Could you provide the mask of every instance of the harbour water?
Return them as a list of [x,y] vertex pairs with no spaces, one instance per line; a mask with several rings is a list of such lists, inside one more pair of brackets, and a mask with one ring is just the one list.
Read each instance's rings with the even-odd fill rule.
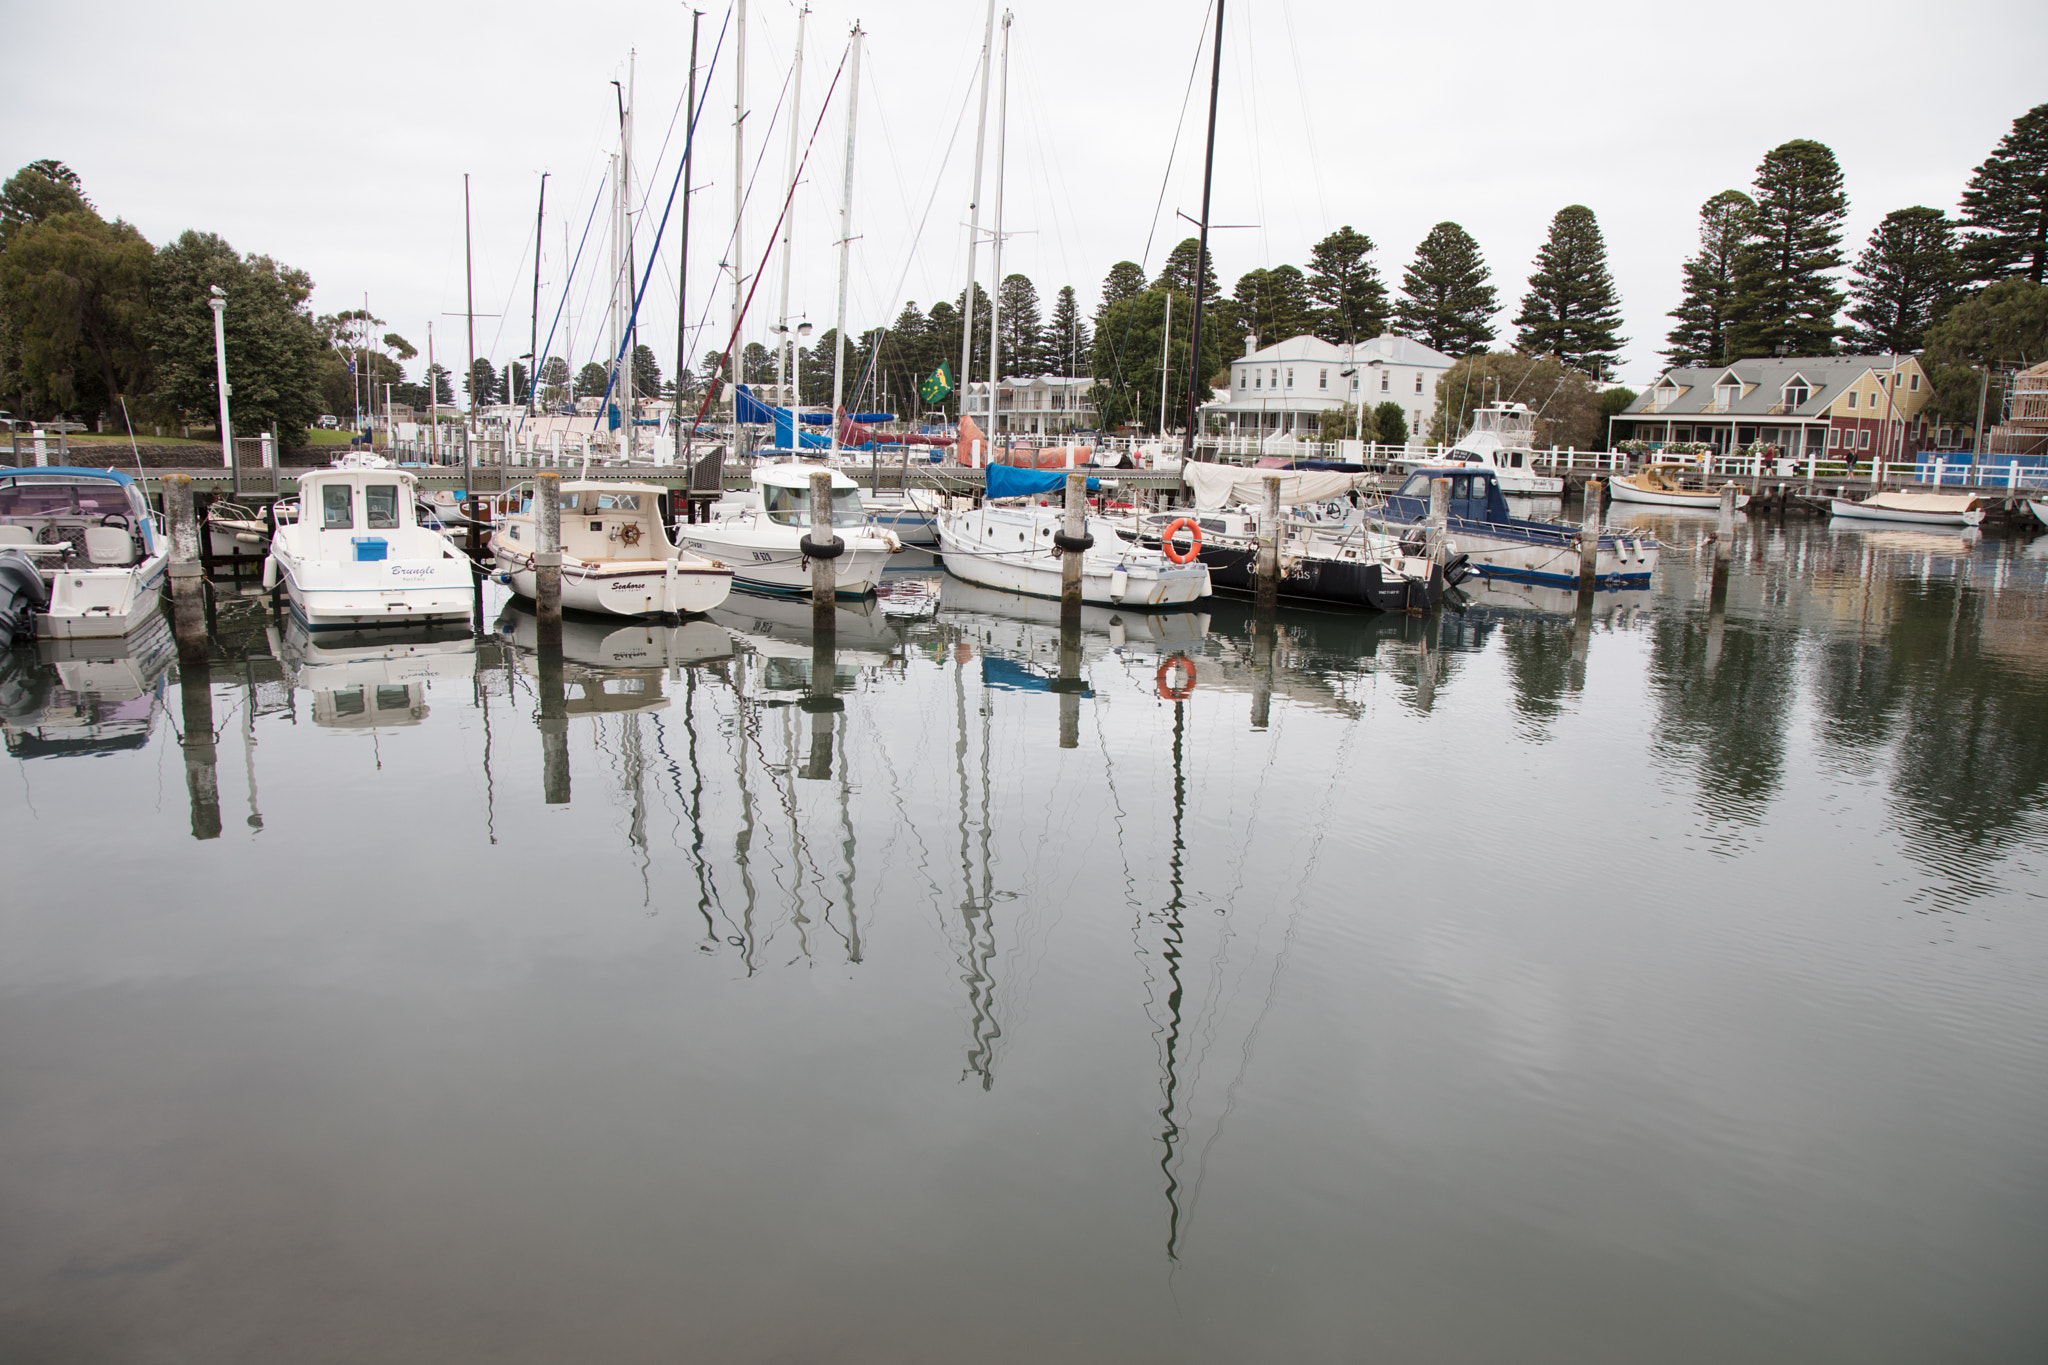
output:
[[2025,1361],[2048,1353],[2048,541],[1762,523],[1741,529],[1724,599],[1711,591],[1705,517],[1641,515],[1671,546],[1648,592],[1571,595],[1503,589],[1426,620],[1285,612],[1265,627],[1240,603],[1171,618],[1092,612],[1064,650],[1053,604],[1021,604],[912,567],[818,651],[806,606],[745,598],[676,629],[571,620],[559,677],[532,654],[532,619],[491,595],[482,638],[415,639],[406,651],[303,638],[258,599],[219,598],[210,677],[180,673],[165,635],[118,659],[7,658],[0,963],[0,1358],[22,1361]]

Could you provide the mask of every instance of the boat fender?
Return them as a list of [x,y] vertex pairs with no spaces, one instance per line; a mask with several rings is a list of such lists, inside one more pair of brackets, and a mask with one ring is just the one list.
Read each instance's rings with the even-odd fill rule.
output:
[[808,559],[832,560],[841,555],[845,548],[845,542],[835,536],[828,542],[822,545],[812,539],[809,533],[805,531],[799,542],[802,553]]
[[1443,575],[1446,585],[1454,587],[1466,580],[1473,573],[1469,554],[1458,554],[1444,566]]
[[277,567],[277,562],[274,555],[266,557],[262,574],[262,586],[267,592],[276,589],[278,576]]
[[[1169,524],[1161,538],[1161,548],[1169,560],[1176,564],[1183,565],[1198,559],[1202,544],[1202,530],[1193,518],[1181,517]],[[1184,553],[1178,550],[1174,542],[1183,527],[1189,532],[1191,539],[1190,548]]]
[[[1185,700],[1195,688],[1197,677],[1195,665],[1184,654],[1174,654],[1161,664],[1155,678],[1158,694],[1163,699],[1177,701]],[[1169,684],[1169,675],[1179,674],[1179,682]]]
[[1052,537],[1053,543],[1058,550],[1084,553],[1094,547],[1095,541],[1091,534],[1084,532],[1080,537],[1069,537],[1063,529],[1055,531]]

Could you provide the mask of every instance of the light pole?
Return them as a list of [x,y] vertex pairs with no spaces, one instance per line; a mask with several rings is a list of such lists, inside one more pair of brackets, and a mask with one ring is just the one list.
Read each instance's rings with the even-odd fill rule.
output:
[[232,471],[234,491],[239,494],[239,470],[232,441],[232,430],[230,420],[230,394],[225,353],[224,331],[225,293],[218,285],[213,285],[208,303],[212,310],[216,358],[220,437],[222,443],[223,467]]

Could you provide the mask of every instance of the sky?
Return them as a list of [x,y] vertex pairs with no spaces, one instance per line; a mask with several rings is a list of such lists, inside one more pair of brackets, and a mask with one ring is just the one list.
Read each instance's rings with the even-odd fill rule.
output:
[[[1596,211],[1625,313],[1624,383],[1653,379],[1703,201],[1724,188],[1748,188],[1764,153],[1793,137],[1826,142],[1842,163],[1850,205],[1844,244],[1851,259],[1886,211],[1920,203],[1955,211],[1963,184],[2019,114],[2048,99],[2048,6],[1773,3],[1389,5],[1323,0],[1227,0],[1214,175],[1212,251],[1225,293],[1246,269],[1306,263],[1311,245],[1343,224],[1370,235],[1390,290],[1432,224],[1456,220],[1478,239],[1500,294],[1503,342],[1553,213],[1577,202]],[[465,351],[464,176],[468,177],[477,351],[499,365],[530,348],[537,193],[547,172],[539,330],[579,366],[602,351],[608,251],[603,208],[570,270],[620,136],[613,80],[634,88],[636,259],[646,264],[686,141],[690,7],[644,0],[584,6],[363,0],[344,7],[112,0],[81,10],[8,2],[9,78],[0,88],[0,174],[44,156],[71,164],[102,214],[127,219],[158,244],[197,228],[310,272],[320,314],[364,306],[394,330],[459,372]],[[745,177],[734,166],[735,44],[726,6],[698,0],[702,73],[685,305],[692,357],[723,347],[730,329],[733,185],[748,185],[739,261],[755,291],[741,339],[764,342],[780,313],[822,330],[834,324],[850,81],[843,65],[853,22],[865,29],[857,113],[848,323],[857,332],[964,288],[984,4],[969,0],[811,0],[796,126],[809,149],[792,208],[788,304],[770,237],[787,191],[795,2],[747,4]],[[1030,275],[1044,302],[1071,283],[1091,313],[1104,273],[1123,258],[1156,267],[1199,213],[1207,93],[1206,0],[1008,0],[1011,23],[1002,182],[1003,272]],[[673,370],[681,209],[670,216],[641,305],[641,336]],[[1000,98],[991,98],[982,202],[983,233],[994,228]],[[992,281],[986,239],[976,277]]]

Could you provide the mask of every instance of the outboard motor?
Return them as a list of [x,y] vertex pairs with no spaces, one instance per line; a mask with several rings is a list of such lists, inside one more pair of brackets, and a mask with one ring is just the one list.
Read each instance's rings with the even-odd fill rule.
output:
[[0,550],[0,646],[10,646],[32,639],[34,632],[36,615],[46,610],[48,602],[47,587],[29,555],[18,549]]

